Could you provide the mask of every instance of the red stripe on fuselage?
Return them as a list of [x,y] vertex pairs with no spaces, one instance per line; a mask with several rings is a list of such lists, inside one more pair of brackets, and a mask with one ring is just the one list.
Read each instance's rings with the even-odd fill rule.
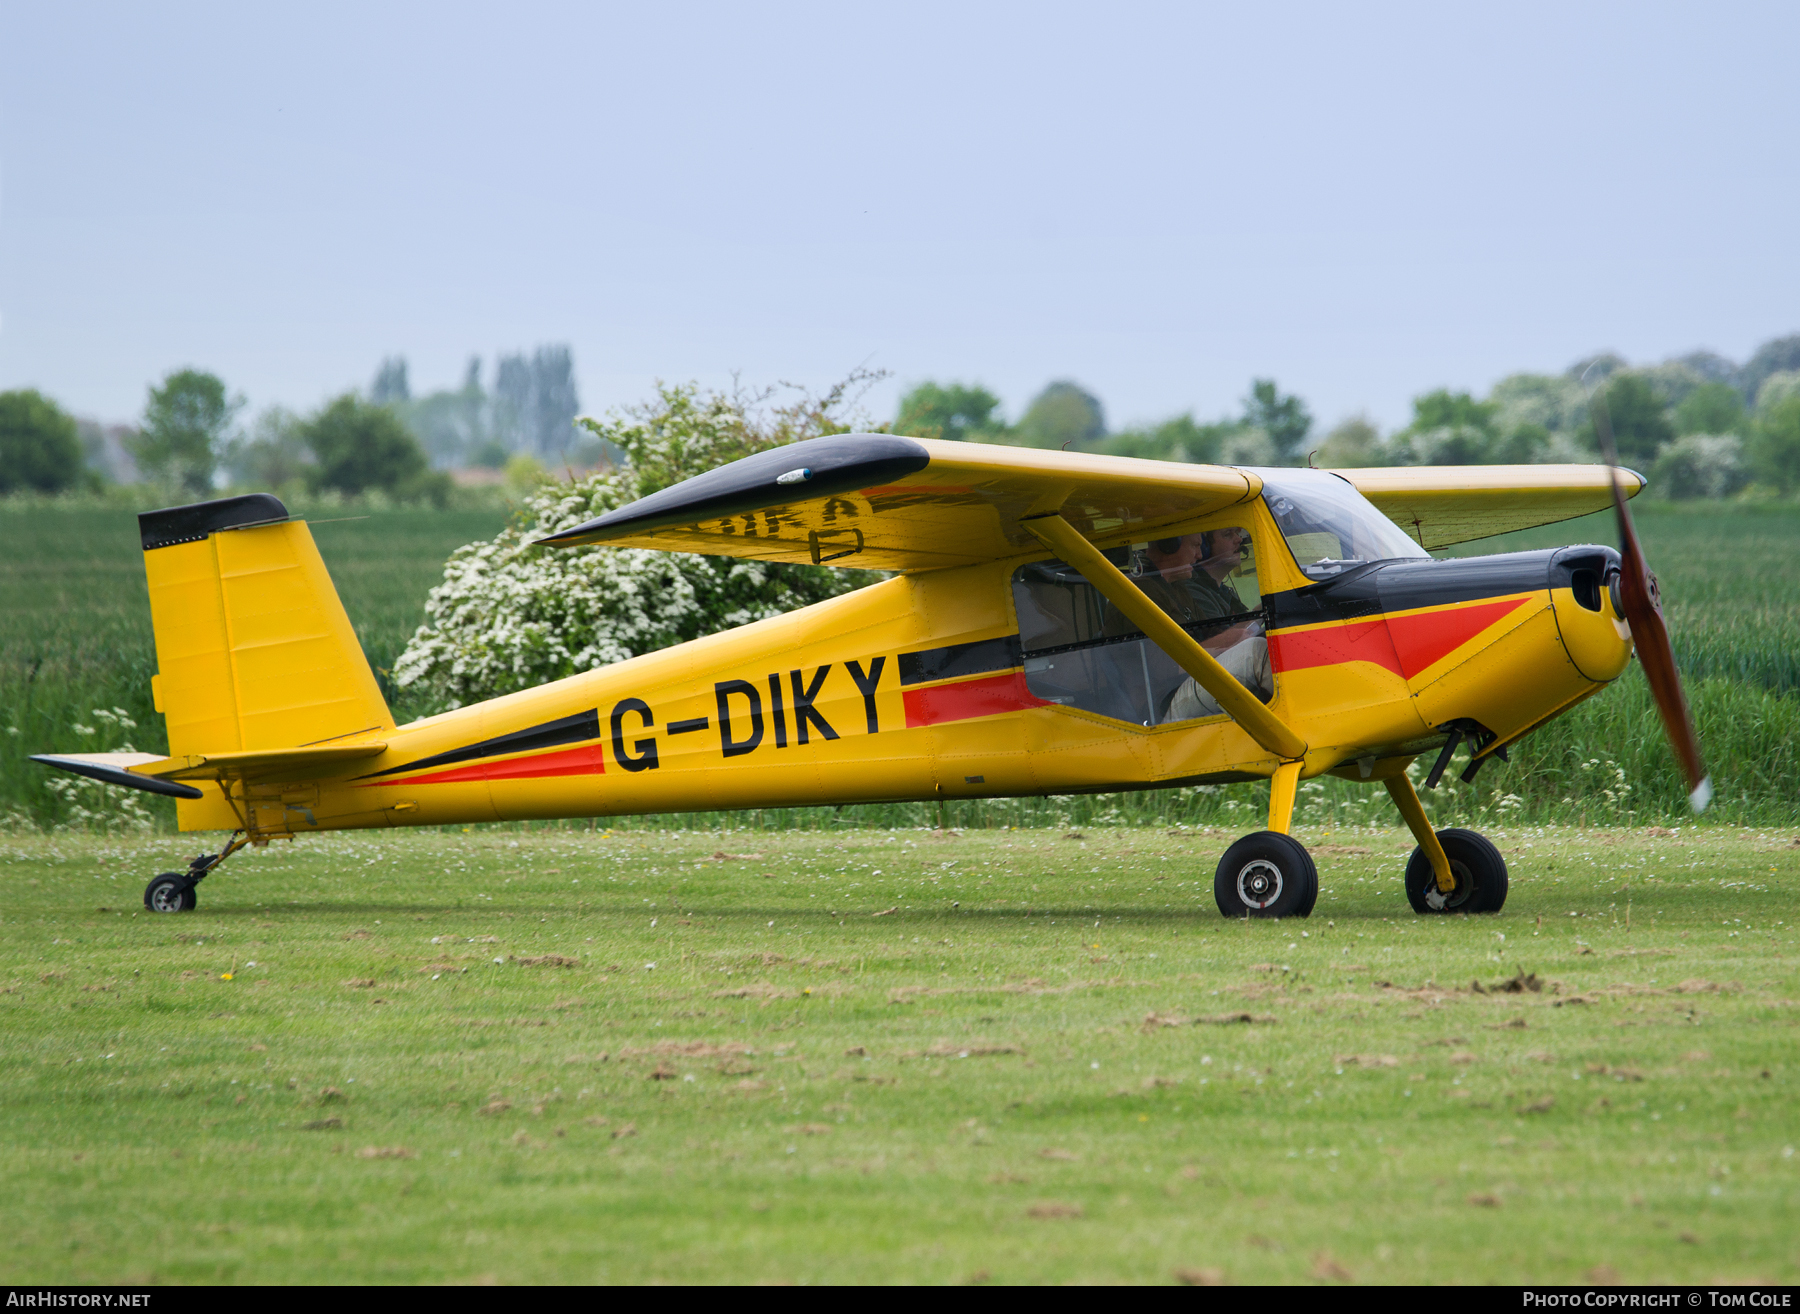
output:
[[1410,680],[1531,601],[1531,597],[1516,597],[1489,602],[1480,602],[1308,630],[1279,632],[1269,635],[1271,662],[1276,671],[1292,671],[1355,661],[1371,662]]
[[369,781],[362,787],[379,787],[403,785],[462,783],[487,780],[529,779],[604,773],[604,753],[598,743],[570,749],[528,757],[478,764],[414,776]]
[[1383,618],[1375,620],[1295,632],[1275,632],[1268,635],[1271,664],[1276,671],[1283,672],[1358,661],[1370,662],[1402,675],[1400,663]]
[[1022,670],[1012,670],[1001,674],[954,683],[904,690],[903,698],[908,728],[999,714],[1051,705],[1030,693]]

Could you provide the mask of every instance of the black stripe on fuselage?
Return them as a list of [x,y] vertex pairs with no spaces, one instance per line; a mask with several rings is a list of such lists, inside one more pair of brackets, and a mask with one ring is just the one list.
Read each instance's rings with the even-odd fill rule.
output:
[[450,765],[495,756],[582,742],[600,737],[598,709],[586,711],[414,761],[356,778],[371,779],[392,774]]
[[1019,666],[1023,660],[1019,634],[1004,637],[900,654],[898,661],[901,686],[1010,669]]
[[1336,621],[1350,621],[1386,614],[1455,604],[1560,586],[1557,578],[1569,573],[1563,561],[1572,550],[1566,548],[1482,557],[1441,560],[1413,559],[1372,564],[1311,586],[1265,596],[1272,630]]

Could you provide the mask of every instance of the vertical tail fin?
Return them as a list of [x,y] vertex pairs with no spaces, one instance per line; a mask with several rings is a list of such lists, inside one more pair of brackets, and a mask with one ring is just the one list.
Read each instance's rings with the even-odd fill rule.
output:
[[[285,506],[272,495],[254,494],[140,514],[139,518],[159,670],[153,685],[155,708],[164,715],[171,756],[293,747],[391,732],[395,724],[305,523],[289,519]],[[207,800],[180,803],[182,830],[237,824],[210,787]],[[190,809],[220,814],[208,822],[187,816]]]

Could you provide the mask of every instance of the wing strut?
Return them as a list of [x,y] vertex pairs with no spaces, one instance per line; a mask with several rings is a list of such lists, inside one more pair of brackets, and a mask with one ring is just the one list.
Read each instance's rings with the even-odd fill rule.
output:
[[1059,514],[1022,519],[1019,523],[1084,577],[1219,703],[1220,707],[1263,748],[1290,762],[1304,756],[1308,745],[1223,668],[1204,648],[1178,625]]

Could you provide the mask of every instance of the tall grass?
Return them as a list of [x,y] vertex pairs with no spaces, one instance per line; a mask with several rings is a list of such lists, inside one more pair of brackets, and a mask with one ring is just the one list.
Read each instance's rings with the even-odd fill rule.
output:
[[[137,724],[130,741],[141,751],[164,751],[163,728],[148,699],[154,652],[135,519],[122,507],[0,503],[0,816],[35,825],[58,824],[68,815],[46,772],[25,760],[30,752],[113,749],[93,710],[119,708]],[[1756,824],[1800,822],[1800,771],[1800,507],[1648,504],[1635,508],[1649,558],[1661,578],[1670,626],[1717,791],[1712,819]],[[1441,823],[1584,821],[1594,824],[1675,822],[1686,816],[1685,789],[1636,666],[1618,683],[1518,744],[1510,765],[1492,764],[1471,787],[1449,778],[1427,804]],[[1126,825],[1260,827],[1266,785],[1059,797],[795,809],[613,820],[613,827],[817,829],[874,826]],[[314,510],[314,534],[376,672],[388,670],[421,619],[424,598],[453,547],[498,532],[505,510],[385,509],[355,520],[356,508]],[[1300,819],[1349,827],[1395,820],[1384,790],[1328,778],[1305,786]],[[1601,516],[1464,546],[1462,555],[1612,539],[1611,517]],[[386,687],[401,721],[421,711]],[[161,824],[172,827],[172,807],[152,803]]]

